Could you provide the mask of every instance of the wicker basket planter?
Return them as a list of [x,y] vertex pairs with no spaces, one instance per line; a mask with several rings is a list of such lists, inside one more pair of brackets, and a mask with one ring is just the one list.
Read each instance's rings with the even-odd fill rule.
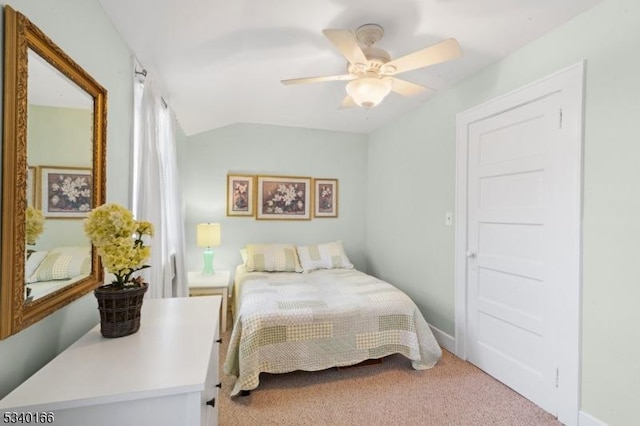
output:
[[139,286],[131,286],[123,288],[116,288],[111,284],[99,287],[94,290],[94,294],[98,301],[98,308],[100,313],[101,327],[101,334],[107,338],[113,338],[126,336],[135,333],[139,330],[140,324],[141,309],[145,293],[148,288],[148,284],[144,283]]

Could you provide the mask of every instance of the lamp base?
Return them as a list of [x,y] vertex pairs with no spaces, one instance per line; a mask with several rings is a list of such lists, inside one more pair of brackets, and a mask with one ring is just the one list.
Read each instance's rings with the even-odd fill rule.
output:
[[213,266],[214,253],[213,252],[210,248],[206,248],[203,253],[204,265],[202,273],[203,276],[207,276],[214,275],[215,273]]

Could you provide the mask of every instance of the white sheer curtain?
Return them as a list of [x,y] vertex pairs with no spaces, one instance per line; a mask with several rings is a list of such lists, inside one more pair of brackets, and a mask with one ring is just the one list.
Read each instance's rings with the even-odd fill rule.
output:
[[143,79],[134,78],[134,126],[133,149],[133,213],[137,219],[149,221],[154,224],[155,232],[150,242],[152,254],[148,263],[151,267],[141,271],[149,286],[147,296],[153,298],[179,297],[188,296],[188,287],[184,260],[185,244],[184,240],[182,202],[180,198],[175,142],[174,119],[171,109],[166,105],[151,74]]

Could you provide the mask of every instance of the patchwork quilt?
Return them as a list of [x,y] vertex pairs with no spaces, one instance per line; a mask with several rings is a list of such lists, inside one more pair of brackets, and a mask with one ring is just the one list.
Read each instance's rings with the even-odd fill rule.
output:
[[259,373],[284,373],[298,370],[315,371],[337,366],[353,365],[368,359],[380,358],[397,352],[412,360],[413,369],[427,369],[433,367],[441,356],[442,352],[421,312],[407,295],[387,282],[353,269],[331,269],[304,273],[266,273],[262,272],[236,273],[236,301],[235,322],[223,371],[237,378],[231,396],[236,395],[242,390],[251,390],[259,386]]

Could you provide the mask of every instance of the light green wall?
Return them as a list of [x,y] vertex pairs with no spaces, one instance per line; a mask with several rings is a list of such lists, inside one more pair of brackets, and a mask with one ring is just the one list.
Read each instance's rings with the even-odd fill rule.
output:
[[[634,425],[640,417],[638,362],[640,355],[639,325],[640,271],[636,264],[639,253],[640,178],[640,5],[636,0],[608,0],[451,89],[438,94],[423,107],[370,135],[368,167],[367,250],[372,271],[404,288],[416,301],[429,321],[447,333],[454,335],[454,229],[444,226],[444,212],[454,210],[456,113],[553,73],[583,59],[587,59],[584,159],[582,373],[581,410],[610,425]],[[382,226],[389,230],[384,233],[377,232]]]
[[28,108],[28,124],[27,128],[28,142],[28,166],[49,165],[64,167],[92,167],[92,110],[31,105]]
[[[131,73],[133,68],[130,52],[106,16],[97,0],[59,0],[53,1],[31,0],[1,1],[0,6],[8,4],[25,15],[92,76],[108,90],[107,105],[107,200],[129,205],[130,140],[132,113],[132,92]],[[76,301],[23,331],[0,342],[0,397],[4,396],[98,322],[97,306],[94,297],[90,294]]]
[[[30,105],[28,109],[27,144],[27,162],[30,167],[47,166],[92,168],[92,133],[93,123],[91,110],[34,105]],[[82,220],[75,220],[46,218],[44,232],[38,237],[36,245],[29,248],[36,250],[47,250],[59,246],[90,245],[89,241],[84,233]]]
[[[183,199],[187,202],[185,211],[187,260],[190,271],[202,269],[202,250],[194,245],[196,224],[202,222],[220,222],[222,227],[222,245],[215,250],[214,268],[233,270],[240,261],[239,250],[248,243],[275,243],[282,242],[300,244],[342,240],[350,260],[362,270],[366,270],[365,248],[365,201],[367,136],[359,134],[255,124],[237,124],[189,137],[186,143],[180,146],[179,165]],[[243,217],[226,217],[226,174],[230,173],[337,178],[339,181],[339,218],[325,218],[308,221],[266,221]]]

